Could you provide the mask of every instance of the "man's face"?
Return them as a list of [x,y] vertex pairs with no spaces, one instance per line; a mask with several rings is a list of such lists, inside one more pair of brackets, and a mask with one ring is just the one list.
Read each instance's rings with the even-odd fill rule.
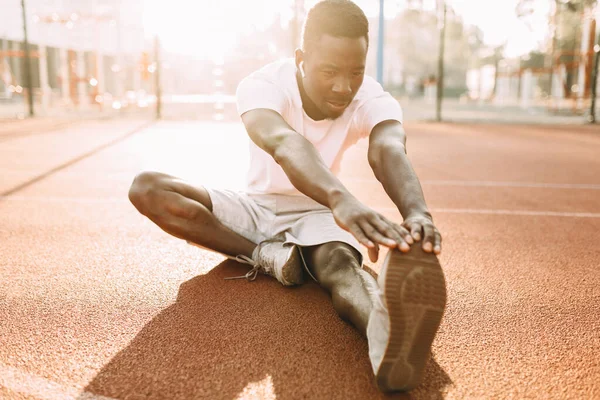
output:
[[309,115],[315,119],[334,119],[340,116],[355,96],[363,82],[368,43],[364,37],[356,38],[335,37],[328,35],[323,35],[318,42],[311,43],[306,52],[298,51],[296,55],[297,64],[302,63],[305,74],[302,80],[305,93],[313,104],[304,104],[305,109]]

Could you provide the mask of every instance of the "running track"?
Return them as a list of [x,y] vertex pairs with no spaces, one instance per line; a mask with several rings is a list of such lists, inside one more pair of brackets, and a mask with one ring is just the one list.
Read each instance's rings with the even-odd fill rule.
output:
[[[326,295],[315,283],[289,289],[262,275],[254,283],[222,280],[247,268],[172,238],[139,215],[127,200],[128,187],[137,172],[152,168],[215,187],[243,188],[246,140],[240,124],[200,122],[165,122],[149,126],[141,121],[110,121],[59,127],[42,135],[20,135],[0,144],[0,398],[13,399],[331,399],[600,398],[600,129],[589,127],[537,127],[533,126],[410,124],[408,149],[436,221],[444,236],[443,265],[448,283],[449,303],[422,385],[411,393],[382,396],[373,385],[365,340],[337,317]],[[366,143],[360,143],[345,159],[344,183],[361,199],[393,219],[399,216],[370,172],[365,158]]]

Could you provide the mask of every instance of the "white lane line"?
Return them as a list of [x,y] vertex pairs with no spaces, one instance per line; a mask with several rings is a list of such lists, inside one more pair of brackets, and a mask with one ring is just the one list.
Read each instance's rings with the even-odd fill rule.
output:
[[[562,212],[546,211],[524,210],[490,209],[452,208],[432,208],[431,211],[437,213],[468,214],[506,215],[539,216],[571,217],[582,218],[600,218],[600,213],[576,212]],[[52,203],[50,202],[69,203],[95,204],[102,203],[129,203],[128,199],[119,197],[105,198],[92,198],[70,197],[22,196],[12,195],[7,197],[0,196],[0,200],[13,201],[34,201]],[[398,212],[397,208],[389,207],[373,207],[384,212]]]
[[486,187],[509,187],[532,188],[566,189],[600,190],[600,184],[572,184],[550,183],[524,182],[512,182],[490,181],[465,181],[443,180],[424,180],[422,184],[441,186],[468,186],[479,187],[477,186]]
[[63,400],[67,399],[82,400],[116,400],[109,397],[97,395],[87,392],[71,387],[67,387],[51,380],[25,372],[16,368],[5,365],[0,362],[0,386],[5,388],[10,391],[45,400]]
[[[474,181],[452,180],[421,180],[421,185],[440,186],[478,187],[502,187],[525,188],[565,189],[594,190],[600,190],[600,184],[579,184],[557,183],[518,182],[504,181]],[[362,183],[380,183],[376,180],[367,178],[348,178],[344,181]]]
[[129,202],[126,195],[119,197],[100,197],[96,198],[90,197],[71,197],[49,196],[32,196],[12,195],[7,196],[0,196],[0,200],[5,201],[15,201],[19,202],[24,201],[32,201],[52,203],[52,202],[67,203],[114,203]]
[[[600,218],[600,213],[572,212],[535,211],[526,210],[486,209],[476,209],[432,208],[430,212],[435,213],[466,214],[501,215],[533,216],[573,217],[580,218]],[[379,207],[378,210],[386,212],[398,212],[397,208],[389,207]]]

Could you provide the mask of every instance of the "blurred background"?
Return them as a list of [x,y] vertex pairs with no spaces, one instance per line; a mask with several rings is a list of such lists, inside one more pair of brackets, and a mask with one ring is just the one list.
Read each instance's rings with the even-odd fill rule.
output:
[[[300,42],[301,27],[307,11],[317,1],[305,0],[262,0],[258,2],[243,0],[198,1],[170,0],[0,0],[0,119],[21,119],[31,117],[139,117],[175,119],[237,120],[234,97],[236,86],[243,77],[267,63],[291,55]],[[356,0],[370,19],[371,44],[367,73],[377,78],[402,104],[407,120],[449,120],[527,122],[589,122],[593,120],[599,34],[596,22],[600,10],[595,0]]]

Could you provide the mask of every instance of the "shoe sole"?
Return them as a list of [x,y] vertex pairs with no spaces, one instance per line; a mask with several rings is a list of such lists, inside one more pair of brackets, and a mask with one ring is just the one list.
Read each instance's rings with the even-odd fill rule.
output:
[[426,362],[429,356],[434,338],[441,322],[446,302],[446,291],[444,275],[437,257],[431,253],[425,253],[419,244],[411,247],[410,253],[402,253],[394,248],[391,252],[383,269],[383,285],[390,321],[390,336],[386,350],[376,376],[376,383],[382,391],[407,391],[418,385],[421,379]]
[[302,266],[302,262],[300,252],[298,246],[294,245],[289,256],[288,260],[282,268],[282,276],[283,280],[281,283],[286,286],[291,286],[301,284],[304,282],[304,275]]

